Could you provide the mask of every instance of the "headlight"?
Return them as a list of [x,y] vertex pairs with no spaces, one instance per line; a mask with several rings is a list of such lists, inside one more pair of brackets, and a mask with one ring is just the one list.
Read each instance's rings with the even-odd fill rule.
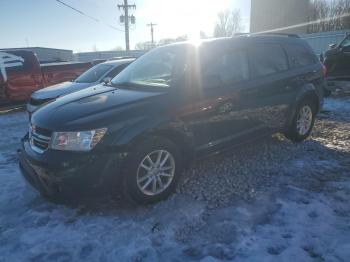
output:
[[50,147],[56,150],[77,151],[88,151],[95,147],[98,142],[102,139],[108,129],[105,128],[98,129],[89,131],[69,132],[54,132],[52,138]]

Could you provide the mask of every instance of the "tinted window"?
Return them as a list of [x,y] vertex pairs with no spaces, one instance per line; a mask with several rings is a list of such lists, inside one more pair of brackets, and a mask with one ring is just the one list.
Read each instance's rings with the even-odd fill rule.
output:
[[313,53],[303,46],[298,44],[288,44],[285,46],[288,55],[290,64],[292,68],[297,68],[303,66],[311,65],[316,63],[318,59],[317,58]]
[[97,81],[109,70],[113,67],[112,65],[104,64],[100,64],[91,68],[76,79],[75,82],[82,83],[92,83]]
[[18,52],[12,52],[0,51],[0,68],[2,73],[0,73],[4,75],[5,69],[7,73],[18,72],[22,72],[35,69],[34,60],[32,65],[32,60],[36,58],[30,54],[26,53]]
[[126,68],[127,65],[129,65],[129,63],[127,64],[125,64],[117,66],[113,69],[107,74],[107,77],[109,77],[113,78],[118,74],[125,68]]
[[250,54],[253,70],[255,76],[264,76],[274,74],[288,69],[288,62],[284,51],[279,44],[266,44],[262,44],[256,45],[250,49]]
[[[202,63],[201,70],[204,82],[207,79],[211,78],[212,80],[216,79],[224,86],[228,86],[238,82],[244,81],[249,79],[249,67],[247,55],[247,52],[242,50],[231,50],[220,54],[216,52],[212,52],[210,57],[206,59],[201,59]],[[207,50],[203,50],[202,54],[206,57],[205,51]]]

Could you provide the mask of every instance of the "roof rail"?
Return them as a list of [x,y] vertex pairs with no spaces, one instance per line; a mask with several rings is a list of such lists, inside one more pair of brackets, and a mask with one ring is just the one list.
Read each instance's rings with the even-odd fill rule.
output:
[[300,38],[298,34],[281,33],[276,32],[265,32],[261,33],[256,33],[254,34],[254,33],[250,35],[258,35],[275,36],[273,35],[282,36],[296,38]]
[[260,33],[235,33],[234,32],[233,37],[242,36],[280,36],[296,38],[300,38],[301,37],[297,34],[282,33],[274,32],[264,32]]

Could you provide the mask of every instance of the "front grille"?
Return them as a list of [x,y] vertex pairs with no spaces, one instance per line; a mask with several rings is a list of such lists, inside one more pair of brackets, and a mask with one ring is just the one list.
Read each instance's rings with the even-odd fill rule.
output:
[[50,130],[36,126],[35,127],[35,133],[42,136],[51,137],[52,133]]
[[31,126],[29,132],[29,136],[31,148],[35,151],[39,153],[43,153],[44,151],[48,149],[51,139],[51,131],[35,126]]
[[39,106],[51,101],[53,99],[49,98],[51,99],[39,99],[31,98],[30,100],[30,104],[35,106]]

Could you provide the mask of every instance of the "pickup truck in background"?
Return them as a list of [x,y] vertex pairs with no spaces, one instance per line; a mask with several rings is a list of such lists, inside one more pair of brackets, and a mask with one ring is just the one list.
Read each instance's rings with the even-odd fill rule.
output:
[[327,90],[324,95],[330,95],[331,92],[341,89],[344,91],[350,90],[350,35],[348,34],[340,43],[336,44],[331,44],[329,49],[322,54],[321,55],[321,60],[324,64],[327,70]]
[[0,104],[4,104],[14,102],[23,102],[28,101],[32,93],[42,88],[66,81],[70,81],[74,79],[97,63],[102,62],[103,61],[78,63],[60,63],[40,64],[35,53],[25,50],[0,50]]

